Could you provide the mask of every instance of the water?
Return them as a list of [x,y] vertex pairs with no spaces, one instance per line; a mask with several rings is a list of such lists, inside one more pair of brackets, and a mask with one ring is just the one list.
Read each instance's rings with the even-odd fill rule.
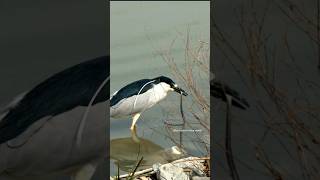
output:
[[[110,35],[111,39],[110,44],[111,68],[110,72],[111,76],[110,91],[112,93],[129,83],[138,79],[153,78],[162,75],[170,77],[178,84],[183,84],[176,80],[168,66],[162,58],[156,52],[162,49],[167,49],[175,39],[171,52],[178,66],[183,68],[184,62],[185,43],[183,40],[188,29],[190,30],[191,43],[197,45],[200,41],[209,42],[209,25],[210,19],[209,2],[120,2],[110,1]],[[138,127],[137,135],[146,143],[141,143],[140,148],[146,149],[138,154],[134,151],[129,151],[135,144],[132,140],[129,128],[131,124],[130,118],[115,119],[111,119],[111,128],[110,133],[111,140],[112,160],[122,161],[125,165],[120,165],[120,169],[122,173],[129,170],[127,166],[131,166],[137,162],[141,156],[148,157],[148,165],[157,161],[161,163],[165,155],[153,152],[162,152],[166,149],[174,145],[166,136],[167,132],[164,126],[164,119],[171,118],[181,120],[179,113],[179,95],[175,93],[171,93],[164,101],[143,113],[137,123]],[[113,161],[110,162],[111,171],[111,175],[115,175],[117,168]],[[202,82],[201,86],[208,91],[204,91],[205,96],[209,97],[209,91],[208,84]],[[198,147],[194,147],[189,150],[194,154],[200,154]],[[182,101],[189,102],[191,97],[189,96]],[[123,146],[118,146],[120,142],[126,144]],[[188,133],[191,138],[195,134]],[[151,151],[147,148],[156,149]],[[183,89],[187,88],[182,86]]]

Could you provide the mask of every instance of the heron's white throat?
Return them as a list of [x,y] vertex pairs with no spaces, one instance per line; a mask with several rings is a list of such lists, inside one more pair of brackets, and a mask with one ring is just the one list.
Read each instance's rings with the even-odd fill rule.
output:
[[169,84],[162,82],[161,83],[155,84],[152,89],[151,91],[153,92],[153,98],[152,96],[151,100],[153,103],[157,103],[162,100],[166,97],[168,92],[173,90],[170,86]]
[[[160,86],[162,88],[162,92],[163,90],[165,94],[166,93],[170,91],[174,91],[173,87],[172,89],[171,86],[169,84],[162,82],[154,86]],[[177,85],[174,86],[177,87]],[[156,88],[158,87],[154,87]]]

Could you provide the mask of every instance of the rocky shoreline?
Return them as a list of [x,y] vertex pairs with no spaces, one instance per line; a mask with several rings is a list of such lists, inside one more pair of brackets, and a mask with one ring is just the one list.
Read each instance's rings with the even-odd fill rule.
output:
[[177,180],[210,180],[210,157],[188,157],[177,160],[170,163],[162,164],[159,163],[153,164],[152,168],[145,169],[140,171],[136,171],[134,174],[125,174],[118,177],[110,177],[110,180],[126,179],[143,180],[166,180],[170,179]]

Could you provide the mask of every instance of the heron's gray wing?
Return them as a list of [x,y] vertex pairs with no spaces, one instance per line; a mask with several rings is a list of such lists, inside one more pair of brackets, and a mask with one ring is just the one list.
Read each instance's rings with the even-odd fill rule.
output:
[[45,117],[37,121],[25,131],[18,136],[12,139],[7,142],[7,145],[12,148],[17,148],[24,145],[26,143],[30,140],[33,135],[34,135],[39,131],[40,131],[43,126],[44,126],[46,122],[52,118],[52,116],[47,116],[49,117]]
[[[3,108],[0,111],[0,122],[10,111],[12,109],[16,107],[24,97],[27,93],[28,92],[23,92],[17,96],[8,104]],[[32,133],[35,130],[31,129],[28,132],[24,133],[23,138],[18,138],[9,142],[7,142],[13,146],[16,146],[24,141],[30,137]],[[42,122],[41,120],[38,124],[38,125],[42,124]],[[21,140],[24,139],[26,139],[25,140]]]
[[[0,161],[0,178],[2,173],[5,172],[14,176],[23,177],[36,176],[40,177],[42,176],[69,173],[77,169],[84,164],[94,161],[99,161],[103,159],[107,150],[106,145],[106,133],[107,123],[106,118],[108,115],[106,111],[107,105],[106,103],[98,103],[90,109],[87,122],[83,132],[83,140],[80,147],[74,146],[77,128],[85,111],[86,107],[82,107],[80,106],[64,113],[53,117],[48,121],[44,121],[44,125],[24,144],[17,148],[11,148],[4,144],[0,144],[0,152],[1,156]],[[32,124],[29,128],[34,129],[37,128],[36,124]]]
[[150,101],[150,96],[151,98],[154,94],[153,91],[149,89],[149,90],[144,93],[145,94],[134,95],[123,99],[116,104],[110,107],[110,116],[113,117],[121,117],[131,115],[133,114],[142,112],[149,108],[144,105],[148,105]]

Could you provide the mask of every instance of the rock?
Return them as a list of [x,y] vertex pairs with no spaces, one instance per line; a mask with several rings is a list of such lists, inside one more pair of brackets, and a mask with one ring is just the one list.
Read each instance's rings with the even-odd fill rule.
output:
[[210,177],[203,177],[196,176],[192,177],[192,180],[210,180]]
[[[206,168],[204,164],[206,160],[196,157],[187,157],[189,158],[185,158],[174,161],[170,163],[165,164],[157,163],[152,165],[152,168],[147,169],[143,170],[144,172],[140,171],[135,173],[140,173],[142,174],[134,179],[138,180],[151,180],[157,177],[158,180],[208,180],[211,178],[209,177],[205,177],[206,175],[204,171]],[[148,172],[150,174],[144,174]]]
[[170,163],[162,165],[161,165],[159,169],[159,172],[157,173],[158,179],[163,180],[172,180],[170,179],[179,180],[190,180],[189,176],[184,172],[183,168],[178,167]]
[[191,179],[195,179],[202,180],[200,179],[206,180],[211,178],[205,177],[204,176],[206,175],[204,171],[205,167],[203,164],[204,164],[204,160],[200,159],[196,157],[187,157],[189,158],[185,158],[174,161],[171,163],[166,164],[162,165],[160,164],[155,164],[153,165],[153,169],[157,174],[158,179],[163,180],[172,180],[170,179],[179,180],[189,180],[191,176],[196,176]]
[[153,164],[152,167],[154,172],[158,173],[160,170],[160,168],[161,164],[159,163],[155,163],[157,164]]
[[137,179],[144,180],[151,180],[151,178],[150,177],[142,176]]
[[199,158],[195,157],[190,157],[182,159],[175,161],[173,161],[172,164],[173,164],[177,167],[179,167],[185,169],[189,169],[193,172],[192,175],[203,176],[205,176],[206,175],[204,171],[205,167],[203,164],[205,160],[199,160]]

